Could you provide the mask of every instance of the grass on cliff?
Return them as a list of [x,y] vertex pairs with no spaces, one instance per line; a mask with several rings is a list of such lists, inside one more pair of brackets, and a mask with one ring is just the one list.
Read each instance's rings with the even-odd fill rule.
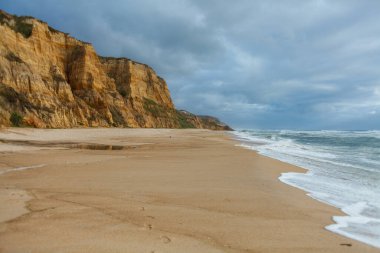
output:
[[10,117],[10,120],[12,124],[12,126],[17,127],[18,127],[22,126],[23,120],[23,116],[16,112],[13,112]]
[[165,118],[173,121],[178,123],[180,129],[181,128],[195,128],[195,127],[192,123],[188,121],[186,115],[174,109],[163,106],[150,99],[144,98],[143,104],[145,111],[152,115],[153,117],[158,118]]
[[[52,33],[57,33],[55,34],[62,33],[64,32],[62,32],[58,30],[53,28],[54,27],[48,26],[49,31]],[[63,33],[65,34],[67,34],[67,33]]]
[[167,108],[158,104],[154,101],[150,99],[146,98],[144,98],[143,102],[143,106],[146,112],[150,113],[153,116],[157,118],[160,117],[167,117]]
[[178,122],[180,126],[180,128],[195,128],[195,127],[192,123],[188,122],[186,116],[182,113],[181,112],[176,110],[176,115]]
[[[0,12],[0,22],[3,26],[5,24],[9,26],[14,31],[23,35],[23,37],[28,38],[32,35],[33,25],[26,22],[26,20],[32,18],[27,16],[5,15],[6,14]],[[11,19],[13,19],[14,23],[11,22]]]

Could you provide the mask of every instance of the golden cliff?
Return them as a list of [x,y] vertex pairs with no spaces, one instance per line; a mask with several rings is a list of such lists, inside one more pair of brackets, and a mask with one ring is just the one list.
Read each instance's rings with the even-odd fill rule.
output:
[[31,17],[16,17],[0,10],[0,125],[8,126],[12,125],[22,125],[43,128],[92,127],[135,127],[158,128],[206,128],[226,131],[229,127],[213,118],[199,117],[185,111],[176,110],[171,98],[165,80],[156,75],[153,69],[144,64],[138,63],[126,58],[119,58],[101,57],[97,55],[92,45],[75,39],[67,34],[58,31],[50,27],[45,23]]

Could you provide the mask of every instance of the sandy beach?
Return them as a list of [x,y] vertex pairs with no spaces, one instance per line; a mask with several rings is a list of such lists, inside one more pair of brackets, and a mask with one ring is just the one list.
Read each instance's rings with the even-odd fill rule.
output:
[[0,129],[0,222],[0,252],[129,252],[133,253],[194,252],[206,253],[225,252],[380,252],[378,249],[327,231],[323,228],[332,222],[332,215],[344,215],[337,209],[314,200],[302,191],[282,183],[278,179],[281,172],[304,171],[294,166],[262,156],[238,146],[228,133],[203,130],[131,129],[13,129]]

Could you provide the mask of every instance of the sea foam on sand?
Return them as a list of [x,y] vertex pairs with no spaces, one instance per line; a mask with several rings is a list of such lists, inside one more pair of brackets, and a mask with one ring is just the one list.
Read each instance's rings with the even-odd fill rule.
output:
[[239,146],[257,151],[260,154],[298,166],[306,169],[307,173],[284,173],[279,177],[280,181],[308,192],[307,195],[317,200],[341,209],[348,216],[334,216],[333,219],[336,224],[328,225],[326,229],[344,236],[361,241],[370,245],[380,248],[380,187],[378,183],[380,179],[380,175],[378,151],[380,147],[379,136],[377,132],[363,132],[315,131],[253,131],[247,130],[235,133],[238,139],[244,143]]

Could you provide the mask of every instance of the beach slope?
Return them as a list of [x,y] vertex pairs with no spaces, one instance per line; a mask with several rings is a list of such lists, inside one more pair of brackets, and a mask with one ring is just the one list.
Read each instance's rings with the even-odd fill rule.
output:
[[324,230],[325,225],[332,224],[332,215],[342,215],[339,210],[307,197],[304,192],[282,183],[277,179],[282,172],[301,171],[301,169],[260,155],[252,151],[243,149],[225,133],[201,130],[112,129],[5,129],[0,131],[0,239],[0,252],[175,252],[323,252],[380,252],[380,250]]

